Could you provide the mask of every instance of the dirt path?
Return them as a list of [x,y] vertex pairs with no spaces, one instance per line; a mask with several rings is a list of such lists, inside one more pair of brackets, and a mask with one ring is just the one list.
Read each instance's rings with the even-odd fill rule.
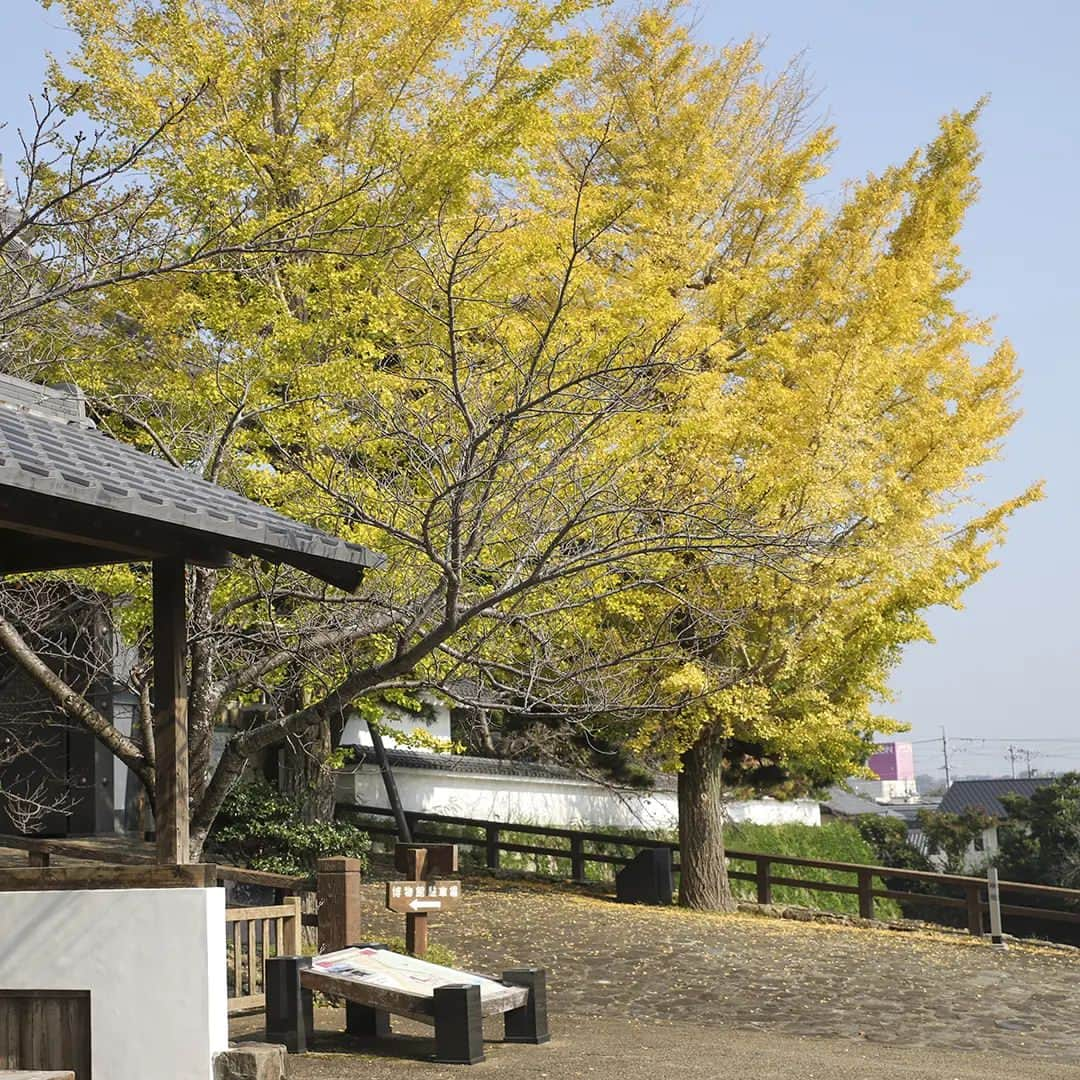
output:
[[[510,1078],[579,1076],[618,1080],[675,1076],[844,1080],[859,1077],[958,1080],[986,1076],[1009,1080],[1080,1076],[1080,954],[1021,945],[1002,953],[966,937],[870,930],[742,915],[718,916],[618,905],[608,900],[521,884],[476,883],[459,911],[432,928],[432,939],[453,949],[462,967],[491,972],[528,964],[547,967],[554,1042],[544,1048],[490,1047],[488,1064],[469,1070],[479,1076],[500,1064],[500,1075]],[[415,1061],[431,1044],[416,1039],[388,1049],[407,1057],[348,1059],[339,1052],[356,1046],[328,1034],[322,1048],[330,1055],[295,1059],[292,1076],[317,1078],[460,1075],[456,1071]],[[378,887],[371,886],[370,940],[401,933],[401,918],[382,911]],[[319,1025],[333,1030],[340,1020],[326,1012]]]

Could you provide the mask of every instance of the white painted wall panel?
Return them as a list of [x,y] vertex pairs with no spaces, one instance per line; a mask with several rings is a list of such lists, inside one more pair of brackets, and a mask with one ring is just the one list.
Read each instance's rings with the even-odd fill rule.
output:
[[[615,790],[585,781],[444,772],[440,770],[397,767],[394,774],[405,809],[504,822],[570,828],[674,829],[678,827],[677,799],[673,792]],[[820,809],[816,800],[760,800],[728,803],[730,820],[770,824],[792,822],[820,826]],[[355,805],[389,807],[380,775],[376,767],[367,764],[337,774],[337,801]]]
[[228,1048],[225,954],[224,889],[214,888],[51,891],[0,893],[0,988],[90,990],[92,1057],[95,1080],[211,1080],[213,1054]]

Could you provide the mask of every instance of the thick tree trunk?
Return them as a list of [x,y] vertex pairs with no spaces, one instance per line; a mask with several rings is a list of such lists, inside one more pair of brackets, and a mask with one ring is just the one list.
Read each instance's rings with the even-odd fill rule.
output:
[[284,760],[284,789],[300,802],[302,820],[306,823],[333,820],[335,806],[334,775],[326,763],[332,749],[330,724],[324,718],[299,735],[294,735],[282,745]]
[[679,905],[700,910],[735,911],[736,904],[731,892],[725,860],[722,795],[723,740],[706,734],[682,756],[678,784],[681,879],[679,894]]

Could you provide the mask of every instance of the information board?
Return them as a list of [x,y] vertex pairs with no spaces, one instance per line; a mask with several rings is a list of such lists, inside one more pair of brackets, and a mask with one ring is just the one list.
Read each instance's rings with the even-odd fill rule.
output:
[[310,970],[314,973],[347,982],[386,989],[420,998],[432,998],[436,987],[467,984],[480,986],[482,1000],[506,997],[507,987],[501,983],[484,977],[431,963],[384,949],[365,947],[355,947],[313,957]]

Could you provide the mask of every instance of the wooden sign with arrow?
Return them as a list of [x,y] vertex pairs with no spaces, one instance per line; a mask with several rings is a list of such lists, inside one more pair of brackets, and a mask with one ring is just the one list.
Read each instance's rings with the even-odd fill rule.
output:
[[423,958],[427,950],[427,917],[429,913],[446,911],[456,907],[461,897],[461,882],[432,880],[432,875],[439,873],[456,872],[458,865],[457,845],[439,843],[428,845],[407,843],[395,845],[395,867],[409,875],[410,880],[387,883],[387,908],[406,915],[406,951],[414,956]]
[[461,898],[461,884],[457,881],[431,881],[397,881],[387,883],[386,905],[389,910],[403,914],[434,913],[451,910],[459,905]]

